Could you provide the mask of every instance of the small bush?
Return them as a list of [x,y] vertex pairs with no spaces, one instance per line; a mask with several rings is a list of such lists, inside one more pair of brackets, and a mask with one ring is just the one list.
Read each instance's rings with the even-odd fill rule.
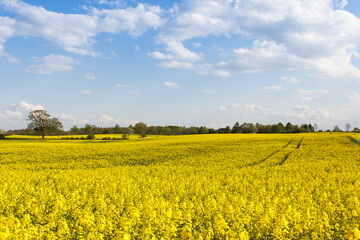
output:
[[122,137],[123,140],[128,140],[129,138],[128,134],[123,134]]
[[87,139],[95,139],[95,134],[94,133],[90,133],[87,135]]

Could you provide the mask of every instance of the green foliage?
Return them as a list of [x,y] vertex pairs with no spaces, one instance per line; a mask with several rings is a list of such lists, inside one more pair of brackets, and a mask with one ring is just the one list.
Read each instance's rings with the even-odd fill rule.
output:
[[289,122],[288,122],[285,127],[286,128],[286,132],[289,133],[293,133],[294,132],[294,128],[292,124]]
[[71,129],[70,131],[73,133],[75,133],[79,132],[79,128],[78,127],[74,125]]
[[95,134],[91,132],[91,134],[90,132],[87,136],[87,139],[95,139]]
[[36,131],[41,132],[43,140],[46,133],[52,133],[61,132],[59,131],[63,129],[63,126],[61,122],[56,118],[51,118],[50,114],[48,114],[46,110],[34,110],[29,113],[28,117],[28,121],[30,121],[29,125],[28,123],[28,128],[33,129]]
[[140,136],[142,137],[146,137],[147,125],[145,123],[141,122],[138,123],[137,122],[133,128],[136,134],[142,135]]
[[86,133],[91,133],[93,130],[93,126],[92,126],[89,124],[85,124],[85,128],[84,129]]
[[209,133],[209,129],[205,127],[200,127],[199,132],[201,134],[205,134]]
[[109,128],[105,128],[107,129],[104,129],[103,134],[110,134],[111,133]]
[[121,134],[122,133],[122,129],[121,128],[117,123],[114,128],[114,133],[117,134]]
[[272,133],[285,133],[286,131],[286,130],[283,124],[281,122],[276,125],[273,125],[271,128]]

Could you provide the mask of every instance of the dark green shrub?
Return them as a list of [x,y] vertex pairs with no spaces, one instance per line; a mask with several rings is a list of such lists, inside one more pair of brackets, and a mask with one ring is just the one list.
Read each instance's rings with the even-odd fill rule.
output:
[[90,132],[87,136],[87,139],[95,139],[95,134],[91,132],[91,134]]

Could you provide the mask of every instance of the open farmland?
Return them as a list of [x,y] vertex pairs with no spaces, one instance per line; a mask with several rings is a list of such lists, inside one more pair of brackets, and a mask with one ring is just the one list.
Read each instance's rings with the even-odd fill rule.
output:
[[[264,135],[254,134],[231,134],[176,136],[157,136],[149,138],[111,141],[97,140],[53,140],[25,139],[0,141],[0,239],[291,239],[360,239],[360,146],[345,133],[317,133],[313,134]],[[352,134],[351,138],[360,139],[360,135]]]

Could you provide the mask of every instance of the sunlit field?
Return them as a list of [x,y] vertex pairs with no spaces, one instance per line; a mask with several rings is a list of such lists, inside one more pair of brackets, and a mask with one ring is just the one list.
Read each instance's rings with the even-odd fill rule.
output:
[[360,146],[353,139],[360,139],[360,135],[343,133],[309,133],[305,134],[227,134],[176,136],[151,136],[143,139],[133,135],[129,140],[63,140],[54,136],[44,140],[26,137],[12,136],[19,139],[0,140],[0,239],[356,239],[360,238]]

